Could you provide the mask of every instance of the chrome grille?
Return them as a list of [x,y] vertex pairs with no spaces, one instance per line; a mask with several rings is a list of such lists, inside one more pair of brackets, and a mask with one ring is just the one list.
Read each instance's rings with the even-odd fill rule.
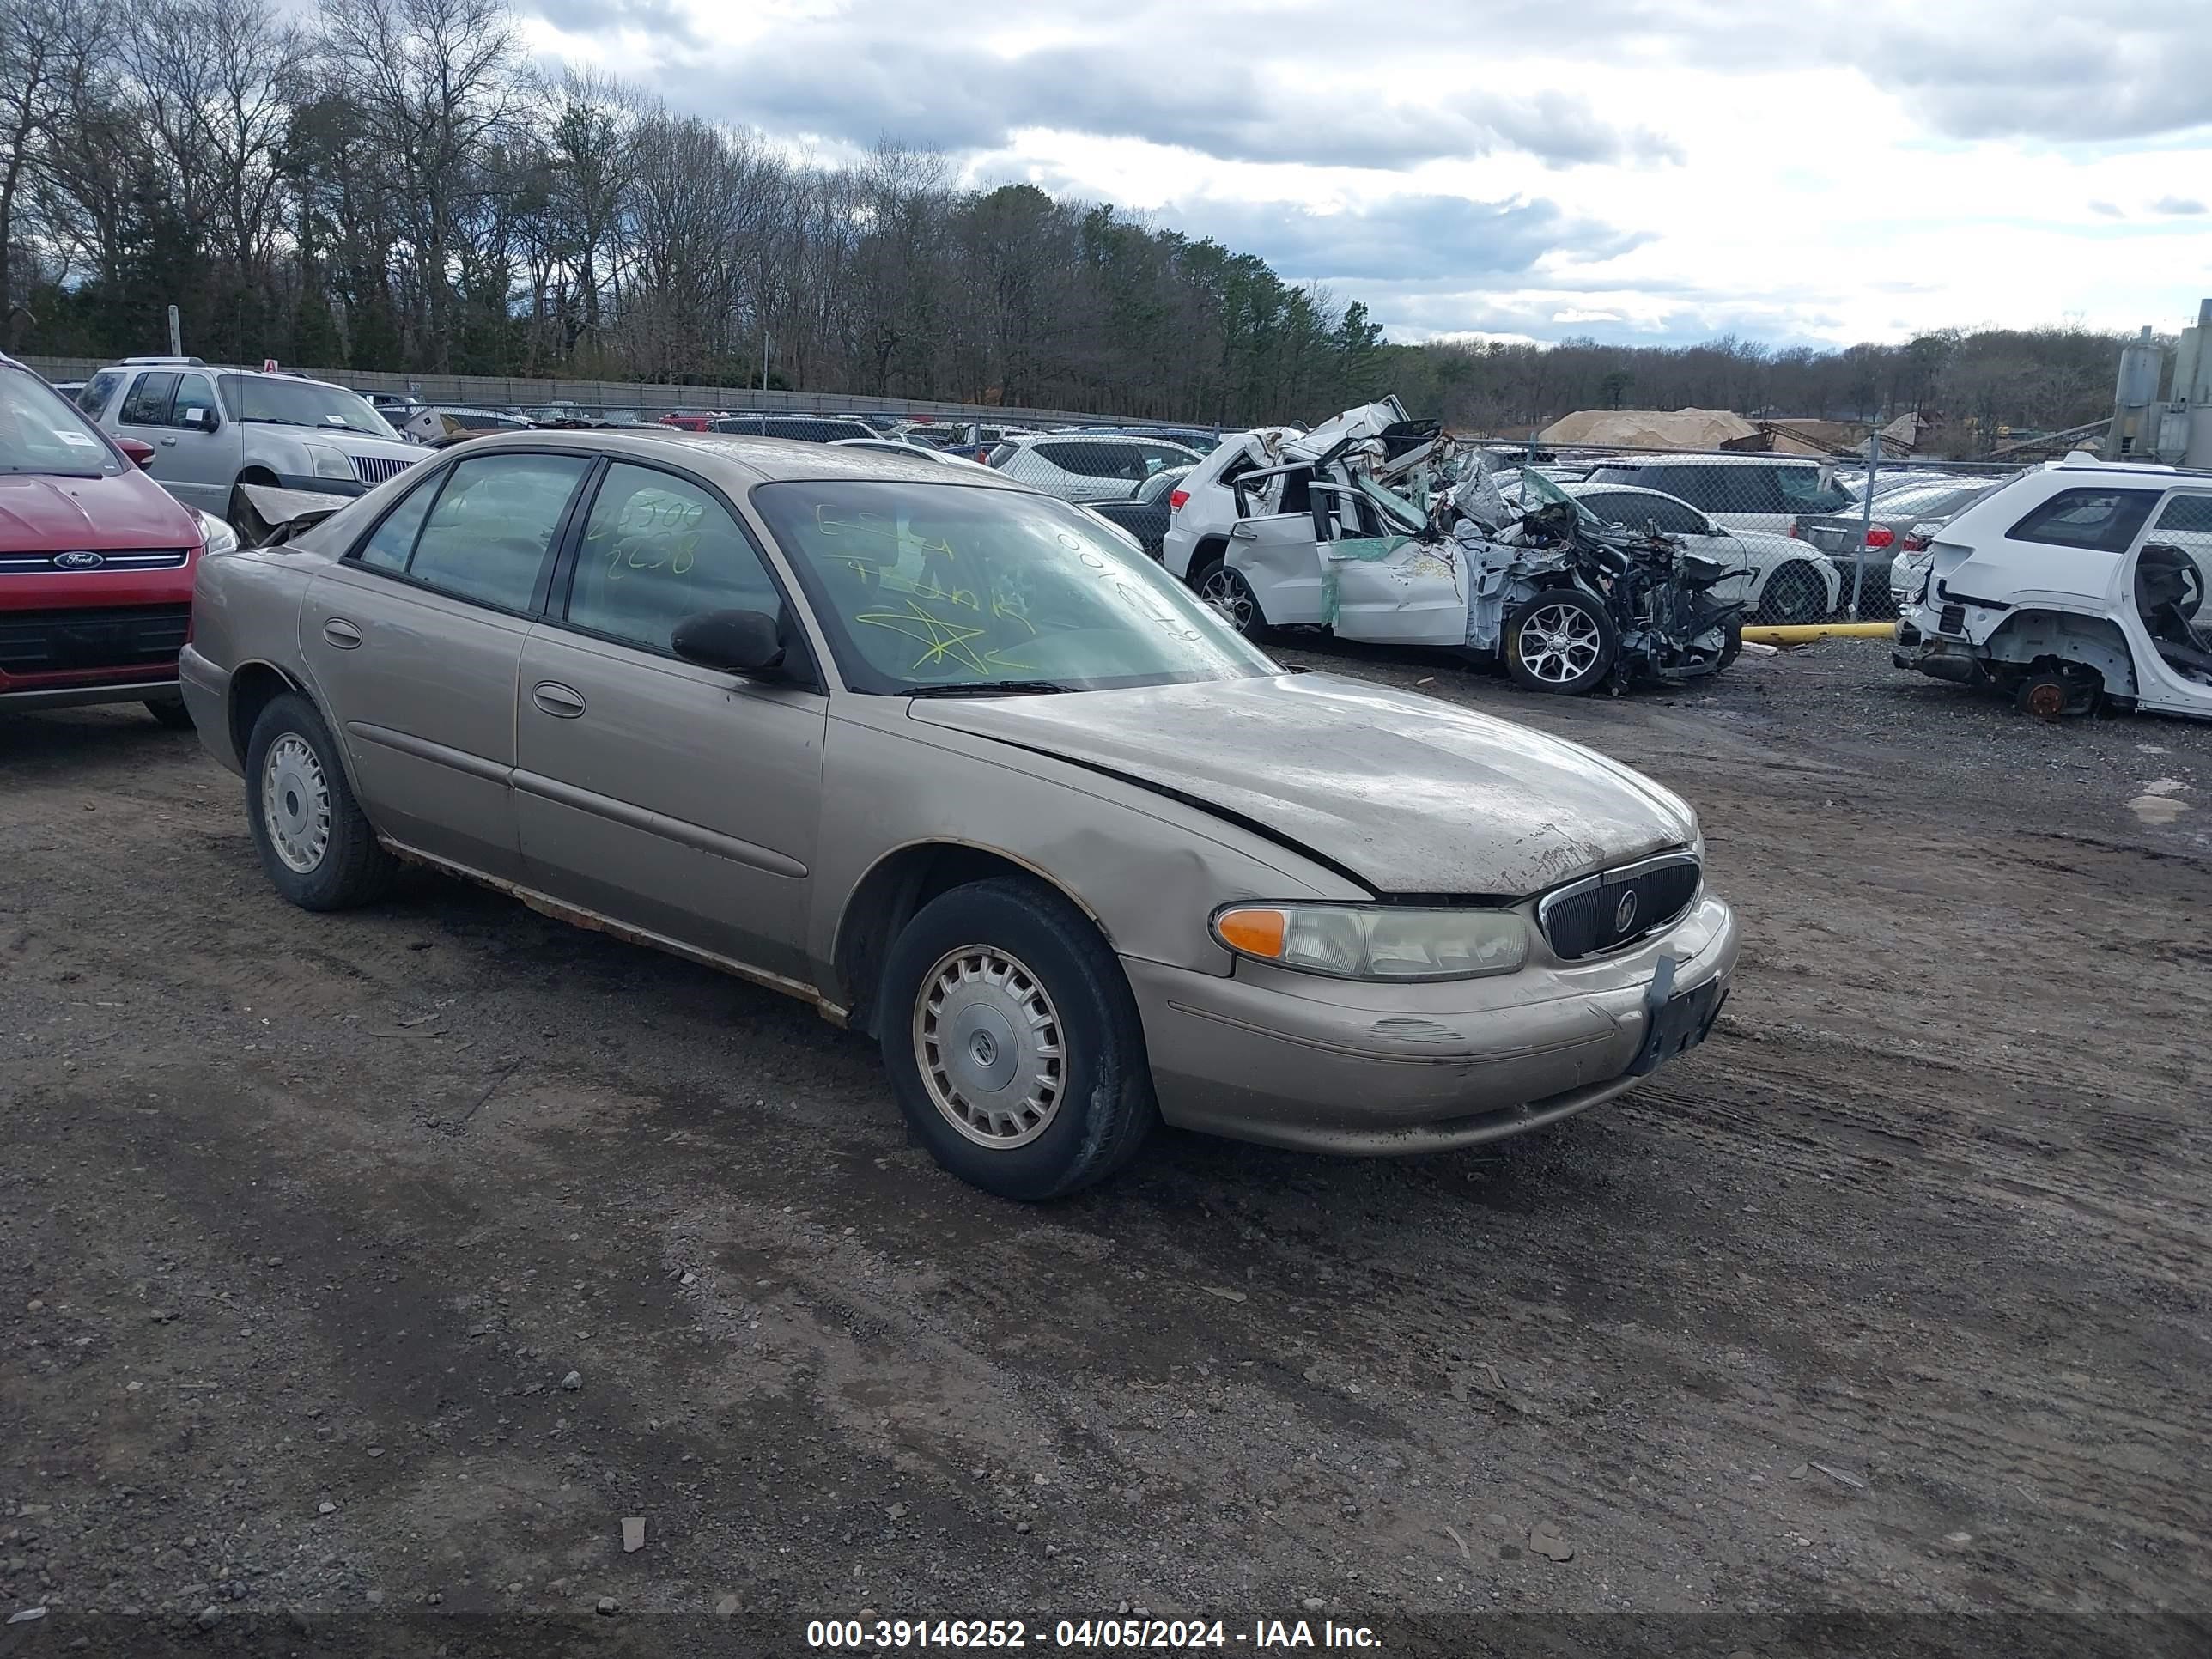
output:
[[413,459],[398,459],[384,457],[356,456],[352,458],[356,469],[362,481],[372,485],[380,483],[398,476],[417,463]]
[[1555,955],[1571,961],[1620,949],[1668,926],[1686,912],[1701,888],[1701,867],[1693,854],[1680,853],[1665,854],[1583,878],[1545,895],[1537,906],[1540,924]]
[[[189,550],[182,548],[97,551],[64,550],[49,552],[0,553],[0,574],[90,574],[107,571],[139,571],[180,568],[188,561]],[[84,562],[88,556],[96,562]]]

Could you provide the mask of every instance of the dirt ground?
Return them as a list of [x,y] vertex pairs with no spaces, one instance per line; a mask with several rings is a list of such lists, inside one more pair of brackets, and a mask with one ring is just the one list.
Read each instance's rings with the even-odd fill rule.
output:
[[1807,1618],[1869,1614],[1942,1648],[1960,1632],[2046,1628],[1905,1617],[1967,1613],[2075,1620],[2142,1653],[2212,1650],[2212,728],[2139,718],[2041,726],[1992,702],[1890,671],[1881,647],[1844,642],[1741,664],[1709,691],[1570,703],[1456,668],[1341,649],[1285,655],[1465,701],[1592,744],[1678,787],[1703,811],[1713,881],[1747,924],[1737,990],[1712,1041],[1623,1101],[1500,1149],[1392,1163],[1335,1161],[1164,1134],[1109,1188],[1043,1209],[996,1203],[945,1176],[902,1133],[870,1046],[764,991],[540,918],[506,898],[425,875],[375,911],[318,918],[281,903],[258,868],[234,780],[133,708],[0,720],[0,1649],[245,1651],[265,1637],[422,1651],[804,1651],[810,1619],[1015,1618],[1047,1645],[1055,1621],[1125,1613],[1222,1620],[1232,1651],[1262,1619],[1368,1623],[1395,1651],[1597,1649],[1638,1621],[1474,1620],[1470,1613],[1673,1615],[1684,1651],[1781,1651]]

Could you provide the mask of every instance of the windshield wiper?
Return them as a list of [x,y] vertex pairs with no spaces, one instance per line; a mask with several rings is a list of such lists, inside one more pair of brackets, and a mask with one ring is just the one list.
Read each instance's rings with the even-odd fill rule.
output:
[[356,430],[342,422],[302,421],[286,417],[247,415],[239,417],[242,422],[258,423],[278,424],[326,432],[351,431]]
[[1006,696],[1053,694],[1072,692],[1081,689],[1061,682],[1037,679],[977,681],[924,685],[907,688],[904,694],[915,697],[987,697]]

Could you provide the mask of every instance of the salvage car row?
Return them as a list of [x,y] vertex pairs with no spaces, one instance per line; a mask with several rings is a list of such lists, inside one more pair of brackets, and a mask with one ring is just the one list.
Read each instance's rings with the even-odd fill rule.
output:
[[[1594,752],[1409,692],[1282,669],[1244,635],[1288,606],[1349,638],[1491,651],[1523,683],[1555,691],[1716,673],[1731,658],[1749,572],[1656,526],[1611,523],[1532,469],[1512,479],[1388,399],[1306,432],[1241,446],[1209,482],[1236,504],[1218,568],[1149,558],[1133,533],[1016,475],[952,458],[656,428],[501,432],[440,450],[353,497],[322,499],[244,548],[198,523],[176,546],[37,551],[33,580],[103,582],[99,601],[14,612],[55,701],[167,700],[117,649],[167,653],[204,746],[242,780],[246,822],[270,884],[309,911],[371,903],[410,861],[488,884],[560,917],[769,985],[875,1038],[906,1121],[947,1170],[1005,1197],[1049,1199],[1111,1175],[1158,1121],[1291,1147],[1382,1154],[1464,1146],[1524,1132],[1609,1099],[1705,1036],[1727,994],[1738,947],[1732,912],[1705,888],[1696,815],[1667,789]],[[2173,543],[2143,538],[2208,499],[2203,481],[2167,470],[2079,463],[1989,496],[1931,544],[1899,654],[2055,680],[2070,706],[2080,671],[2146,708],[2182,707],[2166,681],[2212,691],[2193,618],[2203,573]],[[13,521],[87,520],[99,491],[149,493],[129,453],[18,366],[6,364],[6,484]],[[159,638],[140,631],[131,552],[176,553],[160,574],[193,584]],[[2037,605],[2069,581],[2082,601],[2131,595],[2116,638]]]

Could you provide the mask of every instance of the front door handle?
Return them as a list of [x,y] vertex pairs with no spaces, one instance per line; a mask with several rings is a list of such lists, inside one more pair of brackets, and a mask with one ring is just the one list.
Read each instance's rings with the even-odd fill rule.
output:
[[573,719],[580,717],[586,712],[584,697],[569,687],[556,682],[541,682],[533,686],[532,700],[541,710],[556,718]]
[[325,621],[322,629],[323,635],[331,645],[340,649],[355,649],[362,644],[364,636],[356,625],[343,618],[333,617]]

